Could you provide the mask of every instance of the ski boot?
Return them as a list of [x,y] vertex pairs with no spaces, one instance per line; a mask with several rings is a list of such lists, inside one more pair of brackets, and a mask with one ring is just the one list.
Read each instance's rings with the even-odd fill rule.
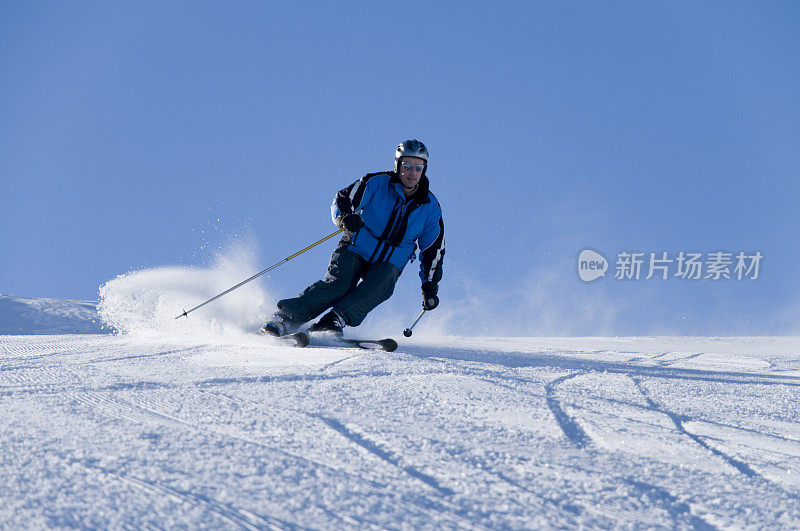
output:
[[280,315],[276,313],[272,317],[266,324],[262,326],[259,332],[266,335],[279,336],[287,335],[290,331],[289,322]]
[[313,333],[326,333],[333,334],[338,337],[343,337],[343,329],[346,325],[343,318],[337,314],[333,309],[323,316],[320,320],[309,327],[308,332]]

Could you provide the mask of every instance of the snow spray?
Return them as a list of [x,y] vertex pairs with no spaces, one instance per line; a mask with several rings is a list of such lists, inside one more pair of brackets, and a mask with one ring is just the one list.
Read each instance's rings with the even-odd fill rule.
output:
[[213,341],[237,339],[257,329],[274,307],[274,301],[259,283],[253,282],[241,288],[234,297],[228,297],[186,319],[176,321],[174,316],[182,311],[183,305],[198,304],[238,280],[251,274],[256,268],[255,246],[248,243],[236,243],[216,255],[209,268],[167,267],[134,271],[120,275],[101,286],[99,290],[101,299],[98,310],[105,323],[120,333],[144,339],[168,338],[189,338]]

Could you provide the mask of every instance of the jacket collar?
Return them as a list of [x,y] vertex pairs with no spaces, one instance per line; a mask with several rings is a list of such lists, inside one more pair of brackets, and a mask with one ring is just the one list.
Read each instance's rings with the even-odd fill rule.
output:
[[[409,200],[414,199],[418,200],[421,203],[425,203],[430,201],[428,191],[429,193],[429,181],[427,175],[422,175],[416,191],[412,195],[408,197]],[[392,171],[388,173],[391,175],[390,183],[395,183],[399,184],[400,192],[403,195],[402,183],[397,172]]]

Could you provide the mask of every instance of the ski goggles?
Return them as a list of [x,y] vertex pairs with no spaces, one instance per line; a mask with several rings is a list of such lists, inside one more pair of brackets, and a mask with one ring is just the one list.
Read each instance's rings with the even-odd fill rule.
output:
[[402,168],[406,170],[416,170],[417,172],[421,172],[424,168],[424,164],[413,164],[409,162],[403,161],[401,164]]

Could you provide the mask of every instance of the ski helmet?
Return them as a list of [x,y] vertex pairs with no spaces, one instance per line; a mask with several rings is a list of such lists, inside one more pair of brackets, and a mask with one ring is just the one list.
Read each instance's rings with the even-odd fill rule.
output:
[[410,139],[402,142],[397,148],[395,155],[395,171],[398,171],[399,160],[403,157],[416,157],[424,160],[426,166],[429,159],[429,154],[427,148],[421,141],[414,139]]

